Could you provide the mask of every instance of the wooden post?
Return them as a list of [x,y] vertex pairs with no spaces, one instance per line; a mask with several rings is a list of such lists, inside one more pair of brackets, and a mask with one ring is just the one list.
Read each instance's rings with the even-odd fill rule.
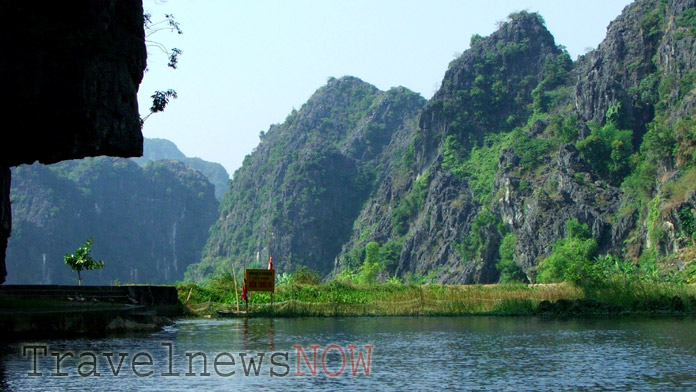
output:
[[234,267],[232,268],[233,272],[233,276],[235,289],[235,293],[236,305],[237,312],[239,312],[239,299],[237,287],[236,272]]

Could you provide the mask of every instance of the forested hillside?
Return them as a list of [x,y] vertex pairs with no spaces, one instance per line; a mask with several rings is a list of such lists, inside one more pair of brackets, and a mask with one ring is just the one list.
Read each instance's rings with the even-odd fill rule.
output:
[[264,266],[270,252],[275,258],[279,271],[292,271],[299,266],[306,266],[326,274],[332,270],[343,243],[350,238],[354,222],[364,204],[392,166],[403,166],[399,159],[406,151],[416,129],[417,115],[425,102],[422,97],[404,88],[395,88],[384,92],[354,77],[344,77],[331,80],[314,94],[301,109],[290,114],[284,123],[273,126],[261,136],[261,142],[252,154],[246,157],[242,167],[235,173],[229,190],[221,204],[221,218],[214,226],[204,252],[204,259],[195,271],[191,271],[192,277],[206,276],[217,269],[245,265]]

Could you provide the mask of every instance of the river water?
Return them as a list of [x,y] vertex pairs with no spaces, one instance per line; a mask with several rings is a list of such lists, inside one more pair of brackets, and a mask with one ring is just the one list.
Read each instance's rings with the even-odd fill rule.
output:
[[96,339],[47,340],[6,344],[0,347],[0,390],[109,391],[192,391],[302,390],[430,391],[434,390],[533,391],[696,390],[696,318],[543,319],[528,317],[374,317],[358,318],[229,319],[181,321],[159,333]]

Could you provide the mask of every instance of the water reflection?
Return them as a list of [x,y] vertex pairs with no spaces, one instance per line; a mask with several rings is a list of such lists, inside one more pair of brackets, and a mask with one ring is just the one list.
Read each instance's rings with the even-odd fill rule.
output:
[[[106,363],[101,362],[102,377],[80,377],[77,373],[77,363],[68,361],[63,365],[70,376],[62,378],[50,377],[48,371],[41,377],[27,377],[30,358],[22,357],[19,345],[10,345],[8,350],[0,350],[0,390],[179,390],[184,388],[190,391],[257,389],[270,390],[318,390],[331,389],[396,391],[403,390],[467,390],[696,390],[696,336],[692,332],[696,326],[695,318],[677,318],[661,319],[639,318],[572,320],[490,317],[454,318],[323,318],[196,320],[183,321],[157,334],[103,339],[60,340],[42,342],[55,351],[96,351],[149,352],[153,357],[154,376],[139,378],[124,364],[125,373],[119,377],[111,377]],[[201,352],[207,354],[210,377],[201,377],[201,362],[197,362],[192,377],[160,377],[170,362],[175,372],[185,374],[188,369],[186,352]],[[360,372],[353,377],[348,347],[373,345],[370,376]],[[317,376],[311,376],[309,368],[302,362],[304,377],[296,377],[296,345],[308,351],[311,364],[311,345],[319,346]],[[232,377],[218,376],[211,367],[215,356],[221,352],[228,352],[237,359],[237,374]],[[239,353],[246,353],[246,359],[264,354],[264,366],[258,376],[245,375],[240,363]],[[268,361],[272,353],[288,353],[284,376],[270,376]],[[345,362],[347,370],[334,378],[327,376],[322,366],[330,373],[338,373]],[[41,365],[50,370],[51,358],[47,358]],[[324,349],[332,345],[342,349],[332,349],[323,357]],[[170,343],[173,351],[170,359],[166,343]]]
[[11,390],[7,380],[6,357],[7,356],[9,347],[0,344],[0,391],[6,391]]
[[245,351],[274,351],[275,347],[274,343],[275,337],[275,319],[249,319],[245,318],[240,320],[239,321],[242,338],[242,349]]

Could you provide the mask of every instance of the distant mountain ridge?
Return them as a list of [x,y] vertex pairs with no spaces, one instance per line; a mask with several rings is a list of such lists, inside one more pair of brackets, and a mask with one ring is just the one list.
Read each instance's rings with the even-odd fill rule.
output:
[[157,138],[144,138],[143,149],[143,155],[139,157],[130,158],[139,164],[137,165],[144,166],[149,161],[168,159],[172,159],[177,160],[186,158],[185,154],[179,150],[175,143],[167,139]]
[[218,200],[221,200],[228,187],[229,175],[222,165],[218,163],[206,161],[200,158],[195,157],[191,158],[182,153],[174,143],[166,139],[156,138],[145,138],[143,145],[143,157],[130,158],[142,167],[150,161],[167,160],[176,160],[184,163],[196,170],[204,174],[215,187],[215,195]]

